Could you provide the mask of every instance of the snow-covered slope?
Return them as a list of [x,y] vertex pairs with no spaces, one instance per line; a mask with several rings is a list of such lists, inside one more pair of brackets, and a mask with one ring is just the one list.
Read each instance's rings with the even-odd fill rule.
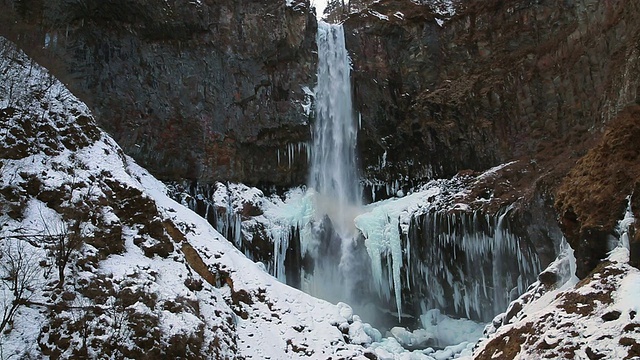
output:
[[0,341],[0,357],[33,358],[192,358],[196,359],[251,358],[261,359],[310,358],[364,358],[366,350],[357,343],[369,343],[368,329],[346,306],[336,306],[314,298],[280,283],[246,258],[204,220],[167,196],[165,186],[126,156],[112,139],[96,127],[90,111],[61,84],[7,41],[0,37],[0,145],[0,246],[2,261],[1,272],[0,311],[16,309],[3,325]]
[[575,271],[575,261],[573,251],[569,248],[539,276],[539,281],[532,285],[528,291],[510,305],[506,312],[496,317],[486,330],[488,337],[480,342],[474,353],[473,359],[540,359],[544,358],[561,359],[637,359],[640,355],[640,323],[637,315],[640,310],[640,301],[636,298],[640,292],[640,271],[628,264],[629,251],[623,245],[612,251],[608,259],[586,278],[580,281],[572,275]]

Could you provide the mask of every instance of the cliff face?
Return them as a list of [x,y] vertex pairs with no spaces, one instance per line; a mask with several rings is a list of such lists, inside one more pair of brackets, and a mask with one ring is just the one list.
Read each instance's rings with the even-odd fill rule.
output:
[[[355,1],[345,21],[347,46],[353,62],[352,76],[354,103],[361,118],[359,148],[364,180],[378,186],[377,198],[391,195],[399,189],[434,178],[453,176],[463,169],[482,170],[507,161],[520,160],[492,180],[479,182],[465,201],[490,213],[517,201],[522,231],[531,234],[535,247],[548,249],[558,233],[554,203],[557,186],[581,157],[595,144],[622,108],[638,99],[640,56],[640,4],[632,0],[502,1],[492,0],[444,1],[384,0],[374,3]],[[311,99],[304,87],[314,88],[316,67],[315,20],[307,1],[175,1],[143,0],[74,1],[0,0],[6,11],[0,15],[0,33],[8,33],[52,65],[54,74],[62,73],[72,89],[91,104],[99,124],[112,134],[126,152],[164,180],[196,179],[206,183],[229,180],[254,185],[290,186],[306,182]],[[577,181],[577,169],[557,201],[565,233],[578,253],[580,273],[588,272],[606,251],[604,245],[627,194],[615,193],[615,210],[601,224],[591,221],[589,196],[566,190],[575,184],[588,189],[610,172]],[[621,188],[634,189],[635,175],[629,175]]]
[[[635,143],[624,139],[634,132],[635,110],[623,108],[638,101],[640,78],[639,20],[640,5],[632,1],[485,1],[454,1],[454,11],[443,11],[442,2],[435,1],[420,5],[410,1],[388,0],[372,4],[346,18],[347,44],[353,58],[354,101],[361,116],[362,127],[359,138],[365,177],[372,184],[402,183],[406,186],[426,178],[451,176],[464,169],[482,169],[514,159],[520,160],[489,183],[478,183],[468,198],[484,197],[492,200],[481,207],[490,212],[515,202],[520,210],[521,229],[532,236],[536,245],[542,247],[558,235],[554,202],[561,215],[561,229],[576,252],[578,276],[585,277],[611,249],[610,239],[616,236],[615,222],[623,216],[628,197],[637,187],[638,175],[630,164],[637,160]],[[637,262],[637,250],[632,250],[632,262]]]
[[[637,140],[640,136],[640,106],[632,105],[621,111],[617,117],[611,121],[599,142],[583,157],[563,180],[559,187],[556,198],[556,207],[560,215],[560,224],[569,243],[576,251],[578,276],[584,277],[604,258],[609,250],[609,239],[612,234],[619,235],[618,222],[627,210],[636,219],[640,219],[640,199],[638,195],[640,188],[640,144]],[[640,263],[640,223],[634,219],[629,225],[630,263],[637,267]]]
[[[384,0],[350,16],[345,22],[349,35],[347,45],[353,57],[354,102],[362,116],[360,142],[366,179],[383,182],[430,177],[448,177],[463,169],[483,169],[506,160],[524,156],[542,162],[593,136],[628,103],[636,100],[639,81],[638,38],[640,23],[637,19],[639,5],[632,1],[531,1],[527,0],[459,2],[451,19],[435,6],[417,5],[409,1]],[[582,154],[578,150],[573,159]]]
[[88,2],[50,1],[5,1],[5,8],[12,11],[27,31],[21,31],[10,17],[4,30],[20,40],[29,35],[36,48],[44,44],[48,51],[44,58],[57,57],[73,89],[90,103],[101,126],[113,135],[125,151],[161,178],[189,178],[203,181],[230,180],[256,184],[263,182],[284,185],[305,182],[306,163],[291,167],[278,161],[278,150],[285,156],[287,145],[309,140],[308,117],[302,106],[310,101],[302,87],[313,87],[315,80],[315,45],[316,23],[307,1],[241,1],[92,1]]

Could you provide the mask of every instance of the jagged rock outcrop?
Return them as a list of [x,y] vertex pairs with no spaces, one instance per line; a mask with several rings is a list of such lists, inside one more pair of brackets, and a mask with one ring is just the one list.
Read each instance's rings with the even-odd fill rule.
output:
[[159,177],[174,180],[189,178],[207,182],[230,180],[254,184],[261,183],[287,185],[304,183],[306,176],[306,156],[291,166],[284,160],[280,163],[278,152],[286,159],[288,146],[309,140],[308,116],[303,107],[311,102],[303,87],[313,88],[315,81],[315,45],[316,21],[307,1],[166,1],[156,0],[134,1],[58,1],[4,0],[0,3],[7,13],[0,17],[0,34],[15,40],[28,52],[39,55],[37,59],[49,65],[68,82],[74,91],[91,105],[99,124],[115,138],[125,151]]
[[539,276],[539,281],[532,285],[528,291],[510,305],[506,312],[496,317],[485,330],[488,336],[480,341],[474,352],[473,359],[485,359],[552,358],[617,359],[636,359],[640,354],[640,338],[637,314],[639,309],[635,297],[640,285],[640,272],[627,264],[628,254],[627,249],[617,248],[606,261],[602,262],[589,276],[578,282],[577,278],[570,278],[572,267],[570,254],[564,254]]
[[[617,223],[627,208],[635,215],[635,219],[640,219],[640,143],[637,139],[640,138],[640,106],[634,105],[626,108],[607,124],[606,130],[599,143],[585,155],[562,181],[556,196],[556,206],[560,215],[560,224],[569,243],[576,252],[578,276],[584,277],[604,259],[610,249],[610,238],[618,235]],[[637,267],[640,265],[640,224],[635,220],[630,229],[630,263]]]
[[522,156],[542,161],[555,156],[593,136],[627,104],[636,100],[640,83],[638,37],[640,33],[639,4],[633,1],[614,1],[580,0],[559,2],[553,1],[454,1],[456,14],[450,17],[427,2],[423,6],[407,0],[383,0],[349,16],[345,23],[348,47],[353,59],[354,103],[363,119],[359,138],[365,177],[372,182],[415,181],[422,178],[451,176],[463,169],[482,169]]

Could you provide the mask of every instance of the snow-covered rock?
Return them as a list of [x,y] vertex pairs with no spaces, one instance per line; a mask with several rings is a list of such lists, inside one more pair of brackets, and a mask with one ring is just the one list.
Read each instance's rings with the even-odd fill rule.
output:
[[640,271],[628,264],[628,249],[621,245],[586,278],[580,281],[575,276],[575,259],[569,247],[541,275],[538,282],[532,284],[528,291],[510,305],[506,312],[498,316],[485,330],[488,336],[480,342],[473,354],[473,359],[552,358],[608,359],[632,359],[640,356],[640,327],[637,316],[640,306],[636,296],[640,291]]

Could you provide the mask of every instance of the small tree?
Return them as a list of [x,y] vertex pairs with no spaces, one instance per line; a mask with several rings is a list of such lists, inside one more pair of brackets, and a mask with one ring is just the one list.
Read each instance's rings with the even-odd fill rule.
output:
[[0,327],[0,334],[6,330],[7,326],[11,324],[15,315],[21,306],[28,304],[39,284],[40,270],[36,253],[27,250],[27,244],[20,240],[12,240],[4,239],[0,245],[0,314],[1,318]]
[[45,241],[47,247],[54,260],[55,265],[58,272],[58,277],[59,281],[56,287],[63,288],[65,280],[65,270],[74,252],[79,249],[83,242],[80,232],[80,227],[81,221],[77,220],[68,225],[64,221],[52,229],[50,224],[45,224],[45,230],[47,234]]

